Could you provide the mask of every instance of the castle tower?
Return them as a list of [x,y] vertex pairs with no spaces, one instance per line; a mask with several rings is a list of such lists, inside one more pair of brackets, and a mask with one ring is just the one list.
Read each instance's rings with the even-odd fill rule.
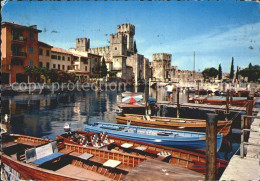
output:
[[118,25],[117,28],[117,32],[120,33],[124,33],[127,37],[127,51],[129,52],[133,52],[134,37],[135,33],[135,26],[131,24],[121,24],[123,25]]
[[171,66],[171,60],[172,56],[171,54],[163,53],[155,53],[157,54],[153,54],[152,59],[153,59],[152,64],[152,69],[153,77],[155,77],[157,79],[164,81],[164,80],[169,78],[170,76],[169,77],[170,71],[169,73]]
[[88,51],[88,50],[90,47],[90,39],[86,38],[77,38],[76,41],[76,50],[81,51]]

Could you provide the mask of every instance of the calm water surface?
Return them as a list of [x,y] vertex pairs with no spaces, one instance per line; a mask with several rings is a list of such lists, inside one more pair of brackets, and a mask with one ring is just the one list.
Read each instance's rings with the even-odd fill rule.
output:
[[[116,115],[115,111],[117,107],[117,102],[120,98],[121,92],[117,91],[106,91],[98,92],[91,91],[87,92],[74,92],[57,94],[39,95],[20,95],[9,97],[2,97],[1,118],[2,122],[7,123],[8,130],[12,133],[16,133],[21,134],[43,138],[55,139],[57,134],[63,134],[63,127],[66,122],[70,122],[73,130],[79,129],[83,130],[86,123],[92,123],[100,121],[105,122],[116,123]],[[228,138],[224,140],[221,150],[218,154],[219,157],[223,159],[229,160],[231,156],[235,153],[239,146],[240,136],[239,134],[231,134]],[[158,100],[165,100],[166,92],[162,88],[157,95]],[[186,102],[186,94],[180,94],[180,102]],[[155,91],[151,89],[150,92],[153,97],[157,97]]]

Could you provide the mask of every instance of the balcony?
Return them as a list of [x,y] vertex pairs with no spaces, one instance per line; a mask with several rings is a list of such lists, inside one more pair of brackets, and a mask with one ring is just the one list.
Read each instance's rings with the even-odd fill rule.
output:
[[18,52],[12,51],[11,54],[11,56],[15,57],[19,57],[26,58],[26,53],[24,52]]
[[12,36],[12,41],[20,42],[21,43],[25,43],[26,42],[26,38],[22,36]]

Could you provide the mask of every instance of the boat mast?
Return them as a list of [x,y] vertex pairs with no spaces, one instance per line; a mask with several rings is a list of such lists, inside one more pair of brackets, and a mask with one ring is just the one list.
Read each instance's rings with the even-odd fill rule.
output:
[[195,79],[195,52],[194,50],[194,54],[193,67],[193,82]]

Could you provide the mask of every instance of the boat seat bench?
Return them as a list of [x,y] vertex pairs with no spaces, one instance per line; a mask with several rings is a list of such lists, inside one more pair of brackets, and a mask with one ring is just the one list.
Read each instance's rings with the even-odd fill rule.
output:
[[37,165],[41,165],[45,163],[56,159],[62,156],[63,155],[65,154],[62,153],[56,152],[52,154],[41,158],[36,160],[31,163],[33,163]]

